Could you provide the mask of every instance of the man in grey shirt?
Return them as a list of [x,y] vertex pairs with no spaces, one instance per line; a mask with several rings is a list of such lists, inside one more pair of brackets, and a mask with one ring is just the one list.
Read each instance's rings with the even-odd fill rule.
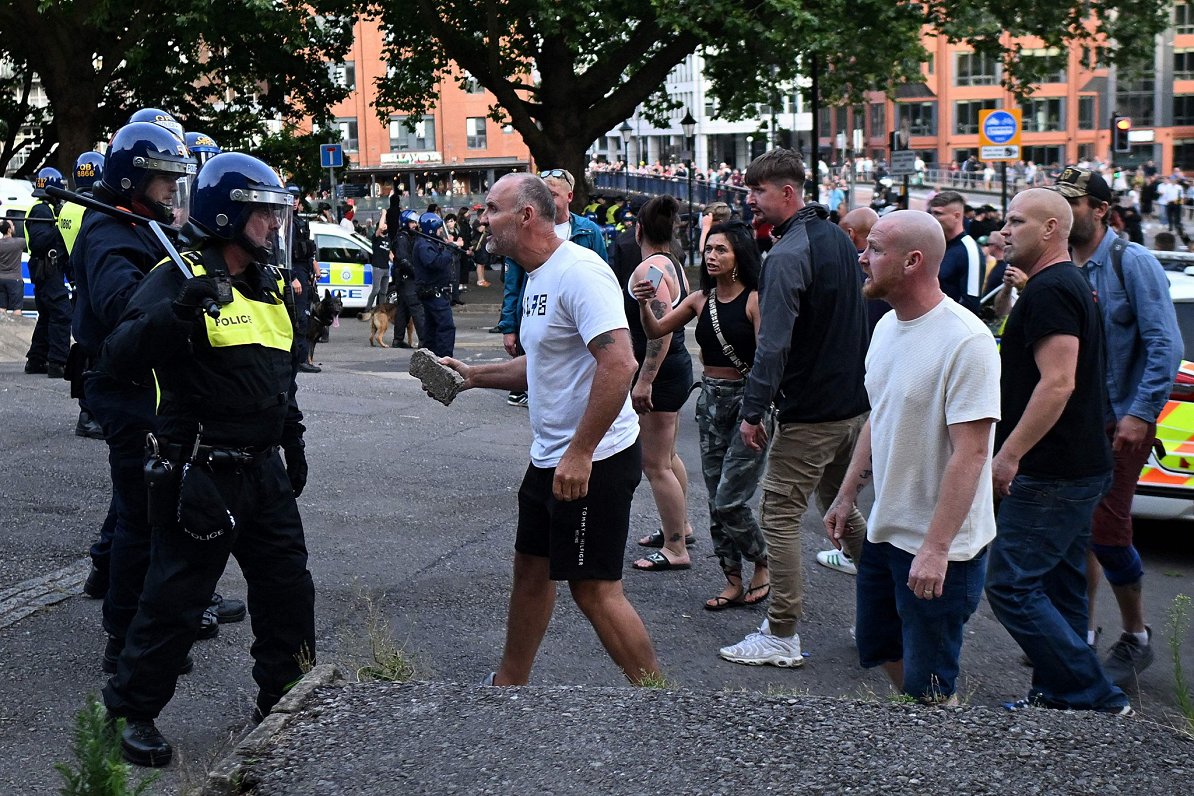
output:
[[25,240],[14,237],[14,227],[10,220],[0,220],[0,306],[4,310],[1,316],[6,321],[22,315],[23,295],[23,284],[21,270],[21,255],[25,248]]

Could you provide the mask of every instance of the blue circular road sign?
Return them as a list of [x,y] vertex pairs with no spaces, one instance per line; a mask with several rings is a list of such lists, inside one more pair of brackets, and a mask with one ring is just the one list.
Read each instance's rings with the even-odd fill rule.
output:
[[1011,141],[1016,135],[1018,131],[1018,125],[1014,116],[1006,111],[999,110],[988,115],[984,121],[983,130],[984,136],[994,144],[1002,144]]

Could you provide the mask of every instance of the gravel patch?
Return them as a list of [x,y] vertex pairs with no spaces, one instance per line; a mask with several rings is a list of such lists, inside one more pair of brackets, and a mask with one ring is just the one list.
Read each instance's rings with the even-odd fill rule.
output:
[[575,687],[490,688],[442,683],[329,685],[317,689],[268,744],[258,747],[243,769],[242,791],[256,796],[326,794],[627,794],[843,793],[847,794],[1182,793],[1194,776],[1194,743],[1171,728],[1144,720],[1038,709],[1011,712],[983,707],[933,708],[882,700],[864,701],[744,692]]

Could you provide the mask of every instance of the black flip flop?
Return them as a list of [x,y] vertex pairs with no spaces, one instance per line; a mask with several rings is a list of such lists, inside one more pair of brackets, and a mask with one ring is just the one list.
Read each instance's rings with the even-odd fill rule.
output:
[[[769,597],[770,589],[770,583],[769,582],[759,586],[748,588],[744,594],[744,604],[750,606],[757,605],[763,602]],[[761,596],[754,600],[746,599],[758,592],[762,592]]]
[[712,598],[713,603],[706,601],[703,605],[706,611],[721,611],[729,608],[738,607],[743,607],[748,605],[745,601],[744,596],[745,592],[740,591],[738,598],[729,598],[719,595]]
[[[648,537],[646,542],[640,541],[637,543],[641,546],[649,548],[662,548],[664,545],[663,530],[657,530]],[[691,546],[695,545],[695,536],[690,534],[685,537],[685,542],[686,546]]]
[[678,564],[671,562],[660,550],[646,555],[643,560],[650,562],[650,566],[640,566],[636,563],[632,564],[633,568],[640,571],[653,572],[675,570],[686,570],[691,568],[691,563]]

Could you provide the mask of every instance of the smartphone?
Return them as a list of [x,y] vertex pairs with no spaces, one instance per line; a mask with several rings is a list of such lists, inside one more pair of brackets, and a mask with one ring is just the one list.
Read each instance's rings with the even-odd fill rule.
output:
[[662,280],[664,275],[663,271],[654,266],[650,266],[646,276],[654,289],[658,290],[659,285]]

